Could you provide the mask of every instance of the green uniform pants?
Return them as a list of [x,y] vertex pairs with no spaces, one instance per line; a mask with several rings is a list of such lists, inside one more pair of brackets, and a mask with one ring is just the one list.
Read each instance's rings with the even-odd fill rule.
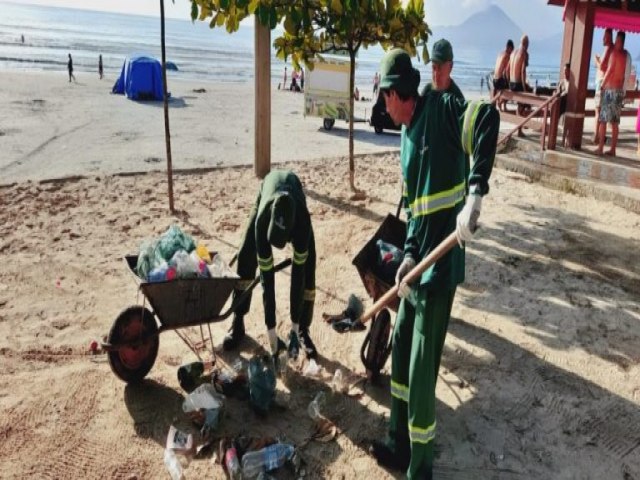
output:
[[[316,263],[315,242],[312,231],[308,249],[308,256],[304,265],[293,264],[291,270],[290,310],[293,323],[299,323],[301,331],[308,332],[313,316],[315,297],[315,267]],[[237,273],[241,280],[237,282],[233,297],[234,301],[252,282],[258,267],[256,241],[256,220],[259,202],[256,202],[250,213],[246,228],[238,254],[237,267]],[[238,304],[235,310],[236,315],[242,317],[247,314],[250,308],[252,294],[250,292],[242,302]],[[265,311],[275,311],[275,305],[268,300],[273,295],[267,295],[263,294]],[[265,323],[268,329],[276,328],[275,316],[265,315]],[[262,288],[274,288],[274,271],[262,273],[263,277],[270,276],[267,286]]]
[[411,458],[407,475],[408,480],[431,478],[432,474],[434,453],[433,441],[435,437],[436,422],[435,417],[435,390],[440,361],[455,293],[455,289],[436,292],[430,291],[423,287],[417,289],[417,302],[415,308],[405,299],[401,301],[396,320],[393,335],[391,390],[392,397],[388,445],[399,458]]

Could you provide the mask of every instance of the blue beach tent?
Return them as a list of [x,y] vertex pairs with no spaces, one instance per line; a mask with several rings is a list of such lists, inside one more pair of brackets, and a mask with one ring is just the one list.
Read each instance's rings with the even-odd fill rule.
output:
[[125,60],[119,77],[112,89],[112,93],[119,94],[125,94],[129,99],[138,100],[163,100],[162,66],[160,62],[152,57],[142,56],[134,56]]

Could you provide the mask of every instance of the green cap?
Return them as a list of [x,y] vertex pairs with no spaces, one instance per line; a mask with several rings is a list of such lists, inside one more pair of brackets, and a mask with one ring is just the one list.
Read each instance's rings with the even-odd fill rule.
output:
[[380,77],[379,90],[392,89],[402,94],[409,95],[416,93],[420,80],[420,75],[418,70],[413,68],[409,54],[402,49],[397,48],[386,52],[381,62],[380,71]]
[[445,39],[440,39],[433,45],[432,50],[431,57],[431,61],[435,63],[443,63],[449,61],[453,61],[453,52],[452,47],[449,41]]
[[268,228],[267,234],[267,238],[270,244],[276,248],[280,249],[284,247],[289,239],[291,231],[293,226],[295,214],[295,204],[293,199],[288,192],[279,192],[275,197],[272,203],[271,210],[271,217]]

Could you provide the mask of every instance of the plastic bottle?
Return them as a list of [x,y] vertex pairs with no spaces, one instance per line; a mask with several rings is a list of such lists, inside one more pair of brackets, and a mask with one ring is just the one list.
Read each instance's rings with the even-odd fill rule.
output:
[[164,458],[164,463],[169,474],[172,480],[183,480],[183,474],[182,467],[178,459],[173,450],[169,449],[165,449]]
[[245,453],[242,459],[242,472],[244,477],[248,479],[254,478],[264,471],[270,471],[279,468],[284,465],[287,460],[291,459],[296,449],[291,445],[280,443],[276,443],[257,451],[250,451]]
[[242,472],[240,464],[238,459],[236,447],[232,445],[226,450],[224,459],[226,468],[228,473],[231,480],[237,480],[242,478]]
[[147,282],[159,282],[167,280],[167,273],[169,269],[168,263],[164,262],[164,263],[150,271],[147,277]]
[[378,266],[380,270],[380,274],[384,277],[382,279],[391,283],[394,279],[397,270],[403,258],[403,252],[395,246],[391,244],[379,239],[376,243],[378,251]]
[[182,388],[188,391],[193,390],[197,385],[205,370],[212,367],[213,362],[204,362],[198,361],[183,365],[177,370],[177,377]]
[[218,253],[213,258],[209,266],[209,270],[212,277],[217,278],[221,278],[228,277],[230,273],[227,266],[222,258]]
[[195,250],[189,254],[189,255],[193,263],[193,267],[196,269],[198,277],[205,277],[205,278],[210,276],[209,271],[207,267],[207,263],[200,257],[196,250]]
[[342,372],[340,369],[336,369],[336,370],[333,377],[332,384],[332,388],[335,392],[340,393],[344,391],[344,377]]
[[312,420],[318,420],[322,416],[321,411],[325,404],[325,394],[321,391],[315,396],[314,400],[309,403],[307,411],[309,415]]

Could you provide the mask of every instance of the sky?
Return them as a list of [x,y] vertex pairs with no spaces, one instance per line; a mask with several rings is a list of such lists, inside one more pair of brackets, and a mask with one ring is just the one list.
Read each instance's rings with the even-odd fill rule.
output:
[[[425,0],[425,14],[427,22],[431,25],[453,25],[460,24],[471,15],[486,8],[492,4],[498,5],[526,32],[533,37],[543,38],[562,31],[562,25],[561,20],[562,8],[549,6],[545,0]],[[159,0],[10,0],[14,3],[25,3],[86,9],[115,12],[159,16]],[[175,0],[175,4],[170,0],[165,0],[165,15],[171,18],[190,19],[190,0]]]

